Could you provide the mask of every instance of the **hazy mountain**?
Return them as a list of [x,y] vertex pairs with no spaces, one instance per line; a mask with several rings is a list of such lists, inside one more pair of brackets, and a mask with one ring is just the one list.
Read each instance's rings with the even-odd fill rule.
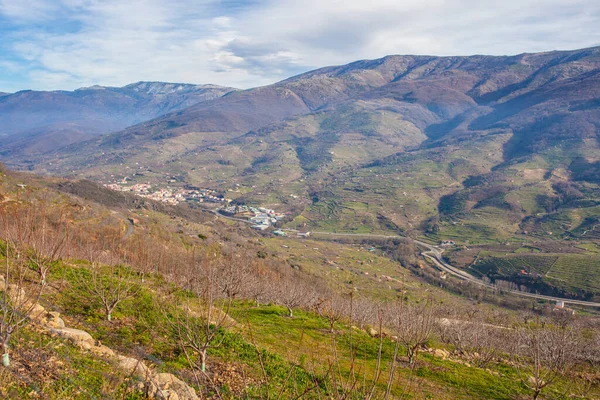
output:
[[197,85],[151,82],[140,82],[120,88],[96,86],[70,91],[26,91],[0,96],[0,134],[3,138],[0,151],[5,156],[10,158],[27,157],[36,153],[41,153],[102,134],[123,129],[129,126],[170,112],[179,110],[200,102],[217,98],[234,89],[210,85]]

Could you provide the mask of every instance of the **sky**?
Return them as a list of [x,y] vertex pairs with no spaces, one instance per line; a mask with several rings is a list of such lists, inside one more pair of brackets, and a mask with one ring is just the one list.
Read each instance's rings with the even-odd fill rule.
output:
[[41,90],[70,90],[91,85],[120,86],[139,81],[156,81],[215,84],[243,88],[266,85],[315,68],[396,54],[462,55],[481,54],[508,55],[530,52],[575,49],[600,45],[600,1],[596,0],[237,0],[0,0],[0,92],[13,92],[26,89]]

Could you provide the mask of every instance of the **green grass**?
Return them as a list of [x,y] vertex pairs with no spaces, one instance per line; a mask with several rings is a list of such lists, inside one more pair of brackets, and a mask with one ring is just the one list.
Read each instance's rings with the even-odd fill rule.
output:
[[513,255],[504,257],[496,257],[494,256],[482,258],[472,267],[475,271],[485,275],[495,275],[507,277],[520,273],[521,269],[530,274],[536,274],[543,275],[547,273],[558,258],[558,256],[552,255]]
[[24,327],[17,335],[12,342],[11,350],[12,356],[12,366],[10,370],[0,370],[0,398],[11,399],[37,397],[52,399],[71,399],[114,398],[131,400],[144,399],[144,393],[137,388],[137,379],[129,377],[119,371],[111,361],[100,358],[73,346],[67,341],[53,338],[33,327]]

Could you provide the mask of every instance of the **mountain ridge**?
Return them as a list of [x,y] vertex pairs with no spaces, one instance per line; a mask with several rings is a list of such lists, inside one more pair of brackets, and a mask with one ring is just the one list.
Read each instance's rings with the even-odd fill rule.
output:
[[97,135],[119,130],[133,124],[184,108],[190,105],[222,96],[234,89],[211,85],[191,85],[155,82],[139,82],[122,87],[103,87],[81,88],[74,91],[22,91],[2,96],[0,102],[0,136],[4,137],[0,152],[4,154],[18,154],[26,156],[50,150],[93,137]]

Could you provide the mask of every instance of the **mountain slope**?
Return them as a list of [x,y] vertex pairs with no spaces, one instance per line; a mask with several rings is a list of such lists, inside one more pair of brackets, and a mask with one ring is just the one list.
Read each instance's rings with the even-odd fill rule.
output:
[[0,151],[3,156],[15,159],[41,153],[102,134],[123,129],[128,126],[171,112],[179,110],[200,102],[217,98],[234,89],[210,85],[195,85],[152,82],[141,82],[118,88],[97,86],[79,89],[71,92],[63,91],[46,92],[26,91],[1,96],[0,105],[0,135],[3,139]]

